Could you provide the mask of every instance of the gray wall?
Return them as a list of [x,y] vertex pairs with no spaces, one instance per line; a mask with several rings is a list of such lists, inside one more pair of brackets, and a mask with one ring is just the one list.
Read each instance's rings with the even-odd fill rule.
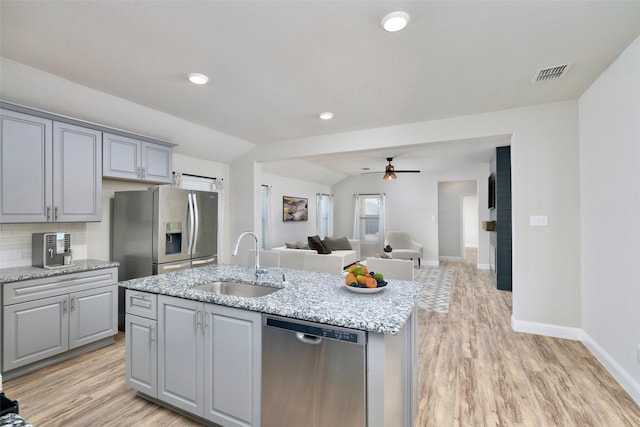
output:
[[463,256],[463,234],[462,195],[477,195],[477,181],[466,180],[465,181],[447,181],[438,183],[438,231],[439,259],[461,259]]

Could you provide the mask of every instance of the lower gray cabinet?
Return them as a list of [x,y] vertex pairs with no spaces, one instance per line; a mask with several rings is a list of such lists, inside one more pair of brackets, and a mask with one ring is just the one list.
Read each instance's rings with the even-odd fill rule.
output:
[[260,426],[261,346],[261,317],[260,313],[166,296],[158,296],[158,399],[223,426]]
[[117,269],[113,268],[3,284],[3,322],[2,326],[3,360],[2,367],[3,373],[40,361],[115,335],[117,331]]
[[134,315],[126,314],[125,320],[126,354],[126,381],[127,385],[154,398],[157,397],[157,347],[156,342],[157,321]]

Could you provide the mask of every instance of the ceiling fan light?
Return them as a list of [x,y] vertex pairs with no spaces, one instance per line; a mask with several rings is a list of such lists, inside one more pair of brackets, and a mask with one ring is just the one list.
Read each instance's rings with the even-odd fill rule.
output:
[[388,14],[382,19],[381,24],[384,29],[389,32],[396,32],[401,30],[405,28],[409,21],[409,14],[403,11],[397,11]]
[[396,174],[392,171],[387,171],[383,177],[383,180],[387,180],[388,181],[392,180],[396,180],[397,178]]

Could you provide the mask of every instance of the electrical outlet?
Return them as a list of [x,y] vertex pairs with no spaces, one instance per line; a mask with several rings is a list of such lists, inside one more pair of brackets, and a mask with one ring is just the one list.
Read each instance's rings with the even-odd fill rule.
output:
[[540,216],[530,216],[530,226],[548,226],[548,216],[544,215]]

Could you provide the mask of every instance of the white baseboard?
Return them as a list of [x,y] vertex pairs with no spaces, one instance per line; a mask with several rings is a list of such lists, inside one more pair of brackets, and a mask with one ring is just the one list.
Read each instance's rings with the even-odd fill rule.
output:
[[490,264],[479,264],[481,263],[477,264],[477,269],[482,270],[489,270],[490,268]]
[[458,256],[459,257],[444,256],[440,256],[439,259],[441,261],[462,261],[462,258]]
[[439,261],[435,260],[421,260],[421,266],[439,267]]
[[636,403],[640,405],[640,384],[610,355],[585,332],[581,328],[567,327],[536,322],[518,321],[512,315],[511,322],[511,326],[514,331],[528,333],[545,336],[581,341],[594,356],[616,380],[630,395],[634,399]]
[[511,326],[514,331],[559,338],[582,341],[584,334],[581,328],[568,327],[542,323],[516,320],[512,314],[511,321]]
[[640,384],[610,355],[590,337],[587,333],[583,331],[583,343],[587,348],[605,368],[628,393],[634,399],[636,403],[640,405]]

